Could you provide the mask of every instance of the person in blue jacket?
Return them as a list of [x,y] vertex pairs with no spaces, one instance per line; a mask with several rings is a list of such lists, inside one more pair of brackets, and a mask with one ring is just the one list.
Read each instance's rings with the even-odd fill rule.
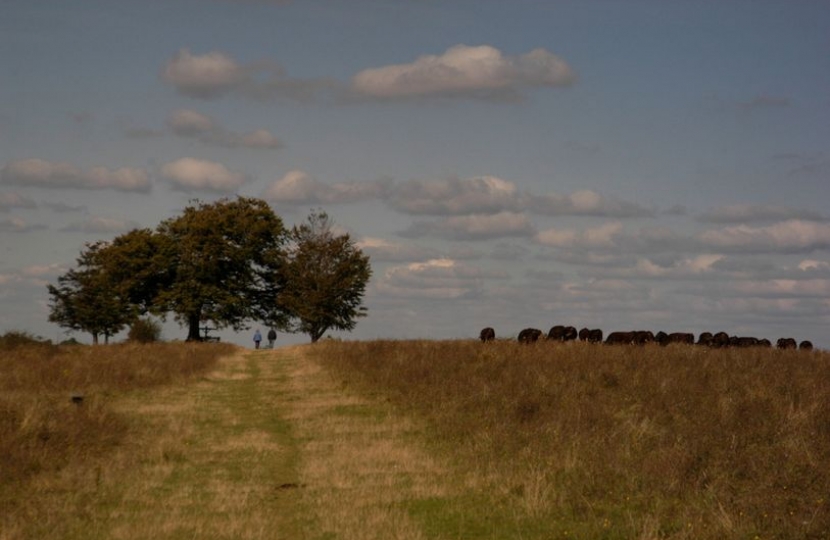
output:
[[253,340],[254,340],[255,345],[255,349],[259,349],[260,347],[260,343],[262,339],[261,333],[260,333],[259,329],[257,329],[254,334]]

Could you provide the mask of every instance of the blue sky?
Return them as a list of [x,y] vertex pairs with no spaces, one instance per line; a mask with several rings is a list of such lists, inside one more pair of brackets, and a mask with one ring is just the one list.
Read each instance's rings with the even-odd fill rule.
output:
[[[192,201],[244,195],[266,198],[288,225],[302,221],[312,208],[323,208],[371,257],[374,274],[365,300],[370,313],[347,338],[468,338],[489,324],[502,336],[514,336],[523,328],[566,324],[615,330],[718,331],[776,339],[788,335],[830,347],[825,334],[830,318],[830,59],[830,5],[822,1],[428,1],[81,0],[77,2],[0,0],[0,311],[0,331],[21,330],[60,340],[63,331],[48,322],[46,285],[70,268],[86,242],[110,239],[135,227],[153,227]],[[249,333],[224,332],[223,338],[248,345]],[[177,339],[186,333],[168,322],[164,336]],[[306,341],[304,336],[282,336],[282,342]]]

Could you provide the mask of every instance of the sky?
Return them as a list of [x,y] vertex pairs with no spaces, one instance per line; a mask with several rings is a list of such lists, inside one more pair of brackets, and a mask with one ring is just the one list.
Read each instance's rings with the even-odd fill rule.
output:
[[[242,196],[264,198],[288,226],[302,222],[313,209],[324,209],[369,257],[373,273],[364,298],[368,313],[351,333],[331,332],[342,339],[475,339],[483,326],[494,326],[498,337],[515,337],[522,328],[560,325],[618,330],[717,332],[771,339],[791,337],[830,349],[830,3],[823,0],[571,0],[349,0],[0,0],[0,332],[23,331],[58,341],[68,334],[50,321],[47,285],[72,268],[86,243],[103,240],[177,216],[191,202]],[[256,320],[248,332],[221,331],[221,339],[250,346]],[[187,333],[170,319],[164,325],[164,338],[180,339]],[[279,344],[306,342],[304,335],[279,335]]]

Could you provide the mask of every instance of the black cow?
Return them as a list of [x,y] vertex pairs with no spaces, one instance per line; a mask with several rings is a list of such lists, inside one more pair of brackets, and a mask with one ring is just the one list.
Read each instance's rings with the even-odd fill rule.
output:
[[539,338],[542,334],[541,330],[533,328],[526,328],[519,332],[518,338],[518,342],[528,344],[537,342]]
[[547,335],[547,339],[554,341],[564,341],[564,336],[566,327],[562,325],[556,325],[551,327]]
[[810,341],[806,340],[800,342],[798,346],[799,350],[810,351],[814,350],[813,349],[813,345]]
[[493,341],[495,338],[495,330],[491,327],[486,327],[481,330],[480,335],[480,340],[483,342]]
[[634,331],[634,340],[633,342],[639,345],[643,345],[654,342],[655,338],[654,334],[650,331]]
[[578,333],[575,327],[571,326],[556,325],[552,327],[547,335],[547,340],[558,341],[570,341],[578,339]]
[[605,344],[613,345],[620,344],[630,344],[634,343],[634,332],[615,331],[610,333],[605,340]]
[[578,339],[581,341],[588,341],[589,335],[591,330],[586,327],[579,329],[578,335]]
[[730,336],[725,332],[717,332],[712,336],[711,346],[715,348],[725,348],[729,346],[730,342]]
[[755,347],[761,345],[761,340],[757,338],[753,337],[733,337],[735,338],[730,340],[730,346],[742,348]]
[[779,338],[776,345],[780,349],[797,349],[797,344],[795,339],[791,338]]
[[589,343],[601,343],[603,340],[603,333],[601,329],[591,329],[588,334],[588,339],[587,337]]
[[675,332],[676,333],[667,334],[661,331],[656,334],[654,339],[659,345],[666,346],[670,344],[686,344],[691,345],[695,342],[693,334],[689,333]]
[[697,342],[698,345],[707,346],[712,346],[713,335],[710,331],[701,333]]

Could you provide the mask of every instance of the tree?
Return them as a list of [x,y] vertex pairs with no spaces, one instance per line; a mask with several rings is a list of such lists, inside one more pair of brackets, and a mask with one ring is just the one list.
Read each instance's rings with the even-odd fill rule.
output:
[[335,235],[332,229],[333,223],[325,212],[319,210],[311,213],[304,224],[293,227],[290,233],[290,243],[282,274],[285,280],[283,289],[277,298],[277,312],[288,316],[288,320],[268,321],[285,330],[309,334],[312,343],[316,342],[329,330],[351,330],[355,328],[357,318],[365,316],[367,311],[362,305],[363,297],[371,272],[369,257],[356,247],[348,234]]
[[200,340],[199,325],[210,320],[216,328],[230,327],[237,331],[247,328],[246,321],[260,318],[267,311],[277,316],[269,301],[283,288],[279,270],[283,256],[282,247],[285,241],[285,230],[280,218],[276,216],[266,202],[258,199],[240,197],[235,200],[221,200],[212,204],[200,203],[187,207],[181,216],[164,221],[158,226],[158,233],[166,238],[165,244],[170,253],[160,259],[161,266],[156,266],[154,275],[167,285],[158,291],[153,303],[155,312],[173,312],[180,323],[188,327],[188,340]]
[[71,330],[89,332],[95,345],[99,342],[99,334],[104,336],[105,341],[125,327],[133,316],[133,311],[127,298],[120,293],[117,283],[102,264],[102,254],[106,248],[107,243],[100,242],[92,244],[87,244],[77,260],[78,268],[70,270],[58,278],[58,286],[50,284],[46,287],[51,295],[49,321]]

